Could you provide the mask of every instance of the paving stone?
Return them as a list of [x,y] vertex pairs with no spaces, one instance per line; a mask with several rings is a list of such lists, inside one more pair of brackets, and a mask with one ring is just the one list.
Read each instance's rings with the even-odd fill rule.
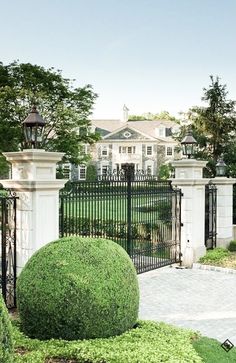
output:
[[229,338],[236,347],[236,274],[227,274],[216,271],[197,269],[179,269],[166,267],[138,275],[141,293],[140,304],[140,319],[147,319],[157,321],[163,321],[175,325],[200,331],[202,335],[217,339],[221,342]]

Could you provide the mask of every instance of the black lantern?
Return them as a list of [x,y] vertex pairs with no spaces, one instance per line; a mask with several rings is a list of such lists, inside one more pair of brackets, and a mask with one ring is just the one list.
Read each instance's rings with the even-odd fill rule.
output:
[[183,153],[183,155],[185,155],[190,159],[193,154],[194,154],[196,146],[197,146],[197,142],[193,136],[192,137],[192,132],[193,131],[189,130],[186,135],[181,142]]
[[226,165],[223,159],[221,158],[219,158],[216,165],[216,176],[220,176],[221,177],[225,176],[226,169]]
[[45,123],[44,119],[40,116],[38,110],[37,112],[36,106],[33,106],[31,111],[24,121],[22,123],[24,132],[25,140],[25,144],[26,148],[40,148],[41,144],[42,144],[44,131]]

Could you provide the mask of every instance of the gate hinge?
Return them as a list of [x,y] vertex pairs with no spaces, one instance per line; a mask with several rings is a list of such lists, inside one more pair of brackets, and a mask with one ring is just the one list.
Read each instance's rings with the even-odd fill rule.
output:
[[184,224],[181,222],[180,225],[182,228]]
[[185,194],[181,192],[181,197],[185,196],[183,195]]

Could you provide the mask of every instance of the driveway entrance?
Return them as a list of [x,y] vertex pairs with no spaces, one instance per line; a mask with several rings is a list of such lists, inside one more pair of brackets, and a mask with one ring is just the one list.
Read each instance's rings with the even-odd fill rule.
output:
[[236,274],[229,274],[213,271],[184,269],[180,270],[173,267],[166,267],[157,270],[148,272],[138,276],[140,285],[141,298],[140,305],[140,319],[161,321],[182,327],[200,331],[202,335],[217,339],[221,342],[228,339],[236,346]]

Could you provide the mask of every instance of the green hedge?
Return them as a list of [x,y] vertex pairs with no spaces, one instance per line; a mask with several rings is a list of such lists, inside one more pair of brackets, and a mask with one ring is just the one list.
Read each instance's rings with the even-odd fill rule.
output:
[[[75,234],[83,236],[103,236],[119,238],[127,238],[127,222],[119,222],[112,220],[92,219],[85,217],[65,217],[63,221],[63,226],[61,223],[61,230],[65,234]],[[138,228],[134,223],[131,228],[132,230],[132,234],[133,238],[138,238]]]
[[132,262],[124,249],[112,241],[104,239],[97,239],[77,237],[68,237],[48,244],[34,254],[23,269],[17,281],[17,299],[18,309],[24,332],[31,337],[42,339],[59,338],[68,340],[107,337],[120,334],[133,327],[137,320],[139,304],[139,292],[136,272]]
[[234,252],[236,251],[236,241],[234,240],[230,242],[228,248],[229,251]]
[[227,249],[220,247],[219,247],[212,250],[208,250],[205,256],[201,257],[199,260],[199,262],[203,263],[218,262],[222,261],[225,257],[229,256],[229,252]]
[[13,361],[13,354],[12,356],[13,350],[12,329],[7,310],[4,303],[2,296],[0,294],[0,363],[12,363]]

